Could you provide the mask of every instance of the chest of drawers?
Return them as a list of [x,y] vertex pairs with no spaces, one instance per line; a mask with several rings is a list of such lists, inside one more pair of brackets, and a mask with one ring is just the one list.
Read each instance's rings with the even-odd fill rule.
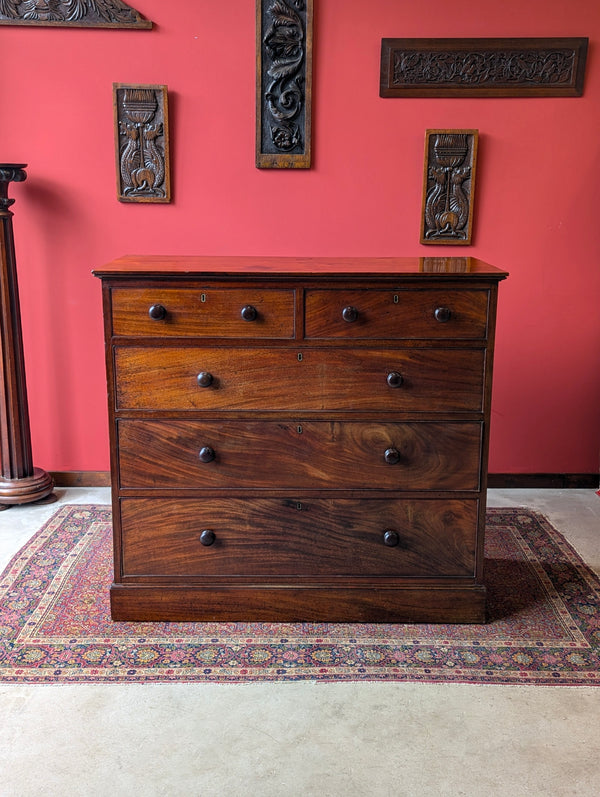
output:
[[507,273],[472,258],[340,258],[142,257],[126,256],[94,271],[103,284],[110,427],[115,568],[110,607],[114,620],[380,622],[484,622],[483,549],[493,347],[498,283]]

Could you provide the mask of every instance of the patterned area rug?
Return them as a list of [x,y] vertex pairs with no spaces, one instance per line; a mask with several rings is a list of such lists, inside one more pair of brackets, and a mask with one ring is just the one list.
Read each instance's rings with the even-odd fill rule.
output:
[[110,507],[66,505],[57,512],[12,561],[0,578],[0,681],[19,683],[122,682],[236,682],[297,680],[451,682],[501,684],[600,685],[600,581],[544,517],[526,510],[494,509],[488,511],[485,574],[489,598],[489,622],[485,625],[452,625],[145,623],[114,623],[110,620],[108,587],[112,579],[111,524]]

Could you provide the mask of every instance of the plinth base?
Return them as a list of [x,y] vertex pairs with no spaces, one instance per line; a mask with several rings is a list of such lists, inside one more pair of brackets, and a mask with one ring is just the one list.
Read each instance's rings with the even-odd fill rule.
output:
[[46,471],[34,467],[33,476],[14,479],[4,479],[0,478],[0,504],[5,507],[35,502],[45,499],[51,495],[54,489],[54,483],[52,478]]

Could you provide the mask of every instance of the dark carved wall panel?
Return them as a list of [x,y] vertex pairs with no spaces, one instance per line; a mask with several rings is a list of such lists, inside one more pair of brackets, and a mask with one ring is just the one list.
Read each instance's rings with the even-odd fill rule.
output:
[[580,96],[583,92],[584,74],[588,43],[588,38],[568,38],[536,39],[382,39],[380,85],[380,97],[437,97],[468,96],[472,97],[513,96]]
[[473,206],[478,138],[478,130],[427,130],[426,135],[424,173],[423,202],[421,229],[421,244],[465,245],[471,243],[472,234]]
[[256,40],[257,74],[256,101],[256,166],[260,168],[310,168],[311,162],[312,66],[312,36],[313,0],[257,0]]
[[152,22],[143,18],[137,11],[121,0],[0,0],[0,24],[11,25],[100,27],[133,28],[152,28]]
[[159,85],[139,85],[113,84],[117,173],[117,192],[119,201],[166,203],[171,201],[169,144],[168,105],[167,87]]

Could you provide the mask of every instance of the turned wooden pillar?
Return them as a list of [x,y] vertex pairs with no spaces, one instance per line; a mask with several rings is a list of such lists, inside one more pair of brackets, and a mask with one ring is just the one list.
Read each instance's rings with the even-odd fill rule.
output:
[[17,275],[12,222],[13,213],[8,209],[15,201],[8,198],[8,187],[11,182],[21,182],[26,179],[25,164],[0,164],[0,351],[1,361],[0,384],[0,509],[12,505],[38,501],[52,495],[54,484],[49,474],[33,466],[30,433]]

